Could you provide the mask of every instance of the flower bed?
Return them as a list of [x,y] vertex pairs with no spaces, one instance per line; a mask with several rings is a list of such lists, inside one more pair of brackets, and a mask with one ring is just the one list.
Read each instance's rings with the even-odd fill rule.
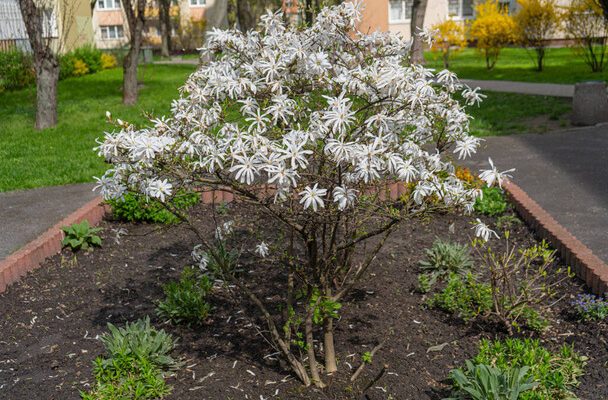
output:
[[[423,224],[402,224],[378,255],[377,265],[349,296],[349,303],[340,310],[341,319],[336,325],[336,340],[340,370],[331,380],[327,389],[305,389],[282,364],[275,351],[258,333],[266,333],[263,321],[252,318],[252,305],[231,296],[225,289],[215,289],[208,299],[212,309],[201,325],[172,325],[156,315],[156,304],[163,299],[162,284],[178,278],[184,266],[192,263],[191,249],[197,242],[196,236],[183,225],[174,226],[168,233],[154,225],[105,221],[102,225],[103,247],[88,253],[73,254],[67,249],[0,295],[0,307],[3,311],[0,333],[3,343],[0,349],[0,393],[2,398],[15,399],[31,397],[77,399],[79,390],[90,390],[93,384],[92,361],[103,352],[102,344],[96,337],[106,332],[108,322],[119,325],[149,316],[156,327],[165,329],[179,340],[172,357],[183,359],[183,363],[166,382],[174,388],[167,398],[180,399],[271,398],[294,399],[351,399],[386,366],[386,370],[367,392],[370,399],[442,399],[450,394],[449,372],[477,354],[481,339],[498,339],[507,337],[504,327],[481,320],[465,321],[439,310],[424,306],[428,297],[418,292],[419,262],[437,238],[465,243],[472,232],[468,218],[445,214]],[[547,350],[556,351],[565,343],[572,344],[576,352],[589,358],[575,393],[581,399],[602,399],[608,397],[605,338],[607,330],[603,322],[580,322],[570,302],[585,289],[577,279],[566,279],[555,288],[555,295],[548,303],[560,300],[547,315],[549,326],[542,334],[524,329],[514,336],[539,338]],[[262,261],[250,251],[257,242],[251,239],[253,231],[276,238],[280,233],[246,204],[236,203],[220,208],[225,218],[247,218],[248,224],[234,233],[234,240],[242,243],[241,265],[250,270],[251,285],[259,296],[276,305],[274,286],[285,277],[278,261],[272,257]],[[207,238],[214,235],[210,205],[197,205],[192,212]],[[528,246],[537,243],[529,229],[521,224],[511,226],[511,240],[514,245]],[[354,384],[348,380],[364,356],[380,342],[385,342]],[[498,218],[479,216],[494,228]],[[120,245],[114,241],[121,228]],[[474,265],[480,265],[480,258],[473,256]],[[270,308],[276,316],[282,312],[277,308]],[[495,245],[496,251],[504,250],[503,245]]]

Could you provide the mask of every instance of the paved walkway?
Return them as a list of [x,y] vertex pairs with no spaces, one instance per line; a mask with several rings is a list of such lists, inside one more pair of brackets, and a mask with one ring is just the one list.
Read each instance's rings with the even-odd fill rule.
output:
[[563,84],[543,83],[518,82],[512,81],[484,80],[474,80],[462,79],[462,82],[472,87],[480,87],[482,90],[525,94],[561,97],[573,97],[574,93],[574,85]]
[[75,185],[58,186],[27,190],[23,190],[0,193],[0,261],[40,235],[86,203],[96,197],[97,193],[92,191],[93,184],[73,184]]
[[489,155],[500,170],[518,168],[513,174],[513,181],[525,191],[560,223],[604,261],[608,263],[608,124],[593,127],[573,129],[543,134],[526,134],[487,138],[475,157],[467,163],[475,171],[481,168],[487,168],[487,159]]

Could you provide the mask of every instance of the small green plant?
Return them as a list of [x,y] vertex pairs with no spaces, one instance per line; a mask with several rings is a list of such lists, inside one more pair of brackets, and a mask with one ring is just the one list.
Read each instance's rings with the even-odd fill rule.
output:
[[89,392],[81,392],[82,400],[118,400],[135,399],[142,400],[162,398],[172,390],[164,381],[163,371],[177,368],[178,362],[168,354],[175,346],[175,340],[168,334],[151,326],[148,317],[133,323],[127,323],[122,329],[108,323],[109,332],[102,335],[100,339],[106,348],[108,358],[98,357],[94,363],[94,374],[97,382],[94,388]]
[[452,370],[450,375],[454,383],[454,392],[451,397],[443,400],[519,400],[523,394],[533,389],[538,385],[532,378],[528,376],[529,367],[511,367],[504,370],[484,364],[475,364],[469,360],[466,360],[466,370],[458,369]]
[[81,399],[86,400],[136,400],[159,399],[170,393],[171,389],[167,385],[160,370],[155,365],[145,358],[139,358],[132,355],[119,355],[108,360],[98,357],[95,361],[94,373],[97,383],[90,393],[81,392]]
[[157,330],[150,325],[150,319],[147,317],[132,323],[127,323],[123,328],[118,328],[112,324],[108,324],[109,333],[103,334],[100,339],[106,348],[111,357],[110,359],[122,356],[132,356],[138,359],[143,359],[148,360],[161,370],[174,369],[178,366],[178,362],[169,355],[175,346],[175,341],[171,335],[162,330]]
[[454,273],[464,275],[469,272],[473,264],[468,246],[437,239],[430,248],[425,250],[426,259],[419,262],[424,278],[419,278],[420,287],[421,291],[428,290],[439,280],[445,279]]
[[588,321],[604,321],[608,316],[608,301],[601,297],[590,294],[579,294],[576,299],[571,303],[580,319]]
[[521,395],[520,400],[540,400],[577,399],[572,390],[579,385],[578,379],[583,373],[583,369],[586,363],[586,358],[578,355],[570,345],[563,345],[557,353],[552,353],[543,347],[538,340],[526,339],[509,339],[503,341],[499,340],[495,341],[481,340],[479,354],[473,359],[473,363],[490,365],[503,370],[511,368],[518,368],[529,367],[529,375],[539,384],[530,392]]
[[210,309],[209,303],[207,303],[206,298],[212,288],[212,284],[207,276],[203,275],[193,267],[186,267],[182,273],[179,281],[167,283],[163,288],[165,295],[165,299],[158,304],[157,309],[159,316],[168,319],[177,324],[183,323],[188,325],[199,324],[203,322],[208,316]]
[[473,274],[469,273],[463,277],[457,274],[450,275],[447,285],[442,291],[433,295],[429,302],[430,305],[456,315],[466,321],[489,312],[492,306],[492,294],[490,286],[486,284],[478,282]]
[[482,196],[476,199],[474,210],[479,213],[491,216],[497,216],[502,214],[506,211],[508,204],[502,189],[495,187],[482,187]]
[[517,217],[513,215],[507,215],[502,215],[497,218],[496,227],[500,230],[509,230],[516,226],[521,225],[522,221]]
[[91,246],[101,246],[102,240],[97,234],[103,229],[91,227],[87,220],[83,220],[81,223],[75,223],[69,226],[63,227],[64,237],[62,244],[65,247],[69,247],[73,252],[81,249],[86,250]]
[[197,193],[191,192],[184,192],[175,196],[167,205],[167,207],[160,202],[152,199],[148,199],[144,196],[131,193],[126,193],[122,199],[108,201],[112,208],[112,214],[117,219],[129,222],[145,222],[167,224],[179,223],[179,219],[170,209],[178,211],[185,210],[195,205],[200,201],[200,197]]
[[371,364],[372,362],[372,357],[373,357],[371,352],[367,351],[362,354],[362,362],[367,364]]

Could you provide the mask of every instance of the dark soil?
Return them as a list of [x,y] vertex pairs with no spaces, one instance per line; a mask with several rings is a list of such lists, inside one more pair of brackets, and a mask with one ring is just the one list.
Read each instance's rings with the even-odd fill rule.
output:
[[[478,323],[465,323],[442,312],[423,308],[424,297],[416,291],[418,262],[437,236],[466,243],[471,232],[468,218],[442,215],[427,223],[403,224],[393,235],[379,256],[367,279],[360,283],[341,312],[341,320],[337,323],[336,344],[341,371],[325,392],[304,388],[281,365],[273,349],[262,337],[264,323],[251,317],[253,309],[249,304],[235,300],[220,290],[210,300],[215,308],[210,319],[197,328],[176,327],[159,320],[155,313],[155,302],[162,298],[162,284],[178,277],[183,266],[191,263],[190,253],[196,242],[194,234],[181,225],[165,230],[153,225],[103,222],[104,247],[73,256],[69,250],[47,260],[43,266],[9,288],[0,298],[0,399],[79,399],[79,390],[87,390],[93,382],[92,361],[104,351],[96,337],[106,331],[106,323],[122,324],[149,315],[156,326],[164,328],[180,339],[174,355],[185,359],[185,366],[167,381],[174,389],[169,399],[417,399],[440,399],[449,394],[448,372],[476,354],[479,339],[506,336],[500,327]],[[569,309],[570,299],[586,289],[577,279],[570,279],[559,286],[556,298],[562,298],[551,317],[551,327],[540,336],[527,332],[520,334],[540,337],[547,347],[554,349],[565,342],[573,344],[578,352],[590,358],[576,394],[582,399],[608,399],[608,381],[606,337],[608,330],[605,324],[575,322]],[[251,286],[269,302],[276,297],[276,281],[282,278],[278,264],[271,261],[266,265],[251,266],[248,281]],[[388,337],[386,342],[353,388],[347,378],[360,363],[361,355]],[[252,221],[252,232],[237,232],[246,250],[263,231],[276,234],[274,225],[261,219]],[[525,245],[535,241],[531,232],[522,224],[511,233],[515,243]],[[195,211],[202,227],[210,236],[213,231],[208,206],[198,206]],[[365,386],[381,369],[386,364],[388,370],[367,392],[367,398],[355,394],[357,387]],[[120,227],[128,231],[118,244],[113,240]],[[241,206],[230,206],[230,215],[242,213]],[[430,347],[445,344],[441,350],[429,351]],[[448,233],[451,224],[455,233]]]

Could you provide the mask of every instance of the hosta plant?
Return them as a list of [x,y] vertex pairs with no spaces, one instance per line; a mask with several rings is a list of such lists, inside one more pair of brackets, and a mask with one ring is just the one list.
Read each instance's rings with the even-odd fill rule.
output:
[[[320,11],[311,27],[289,27],[280,13],[263,16],[259,31],[210,30],[204,56],[208,61],[189,77],[167,117],[153,118],[144,129],[116,119],[116,130],[107,133],[97,150],[113,166],[99,181],[100,192],[107,198],[119,198],[127,192],[141,193],[169,205],[172,197],[181,190],[229,190],[252,206],[247,209],[263,214],[272,230],[294,240],[276,240],[259,230],[261,242],[248,249],[228,241],[222,220],[214,239],[206,236],[193,220],[189,225],[198,237],[205,265],[215,278],[226,283],[225,290],[237,291],[255,306],[266,327],[267,337],[304,385],[325,386],[324,375],[337,372],[334,325],[345,297],[367,272],[388,237],[401,222],[428,216],[437,211],[471,211],[478,191],[456,177],[452,154],[462,159],[475,152],[480,140],[469,135],[469,117],[455,95],[469,105],[480,101],[480,93],[465,86],[449,70],[437,73],[409,62],[409,41],[391,33],[362,33],[355,29],[361,14],[357,3],[348,2]],[[270,274],[266,261],[244,269],[221,254],[231,254],[226,245],[262,258],[284,253],[285,279],[276,280],[284,312],[276,316],[259,291],[249,283],[249,271]],[[388,195],[387,182],[408,182],[405,192],[398,200]],[[493,167],[481,175],[490,184],[500,184],[504,175]],[[488,238],[490,229],[480,222],[475,233]],[[301,338],[305,345],[294,344],[293,338]],[[305,297],[295,302],[295,292]],[[234,227],[249,221],[233,221]]]
[[86,250],[91,246],[101,246],[102,240],[97,234],[103,229],[99,228],[91,227],[87,219],[82,221],[82,222],[63,227],[64,238],[61,243],[65,247],[69,247],[71,250],[76,251],[81,249]]

